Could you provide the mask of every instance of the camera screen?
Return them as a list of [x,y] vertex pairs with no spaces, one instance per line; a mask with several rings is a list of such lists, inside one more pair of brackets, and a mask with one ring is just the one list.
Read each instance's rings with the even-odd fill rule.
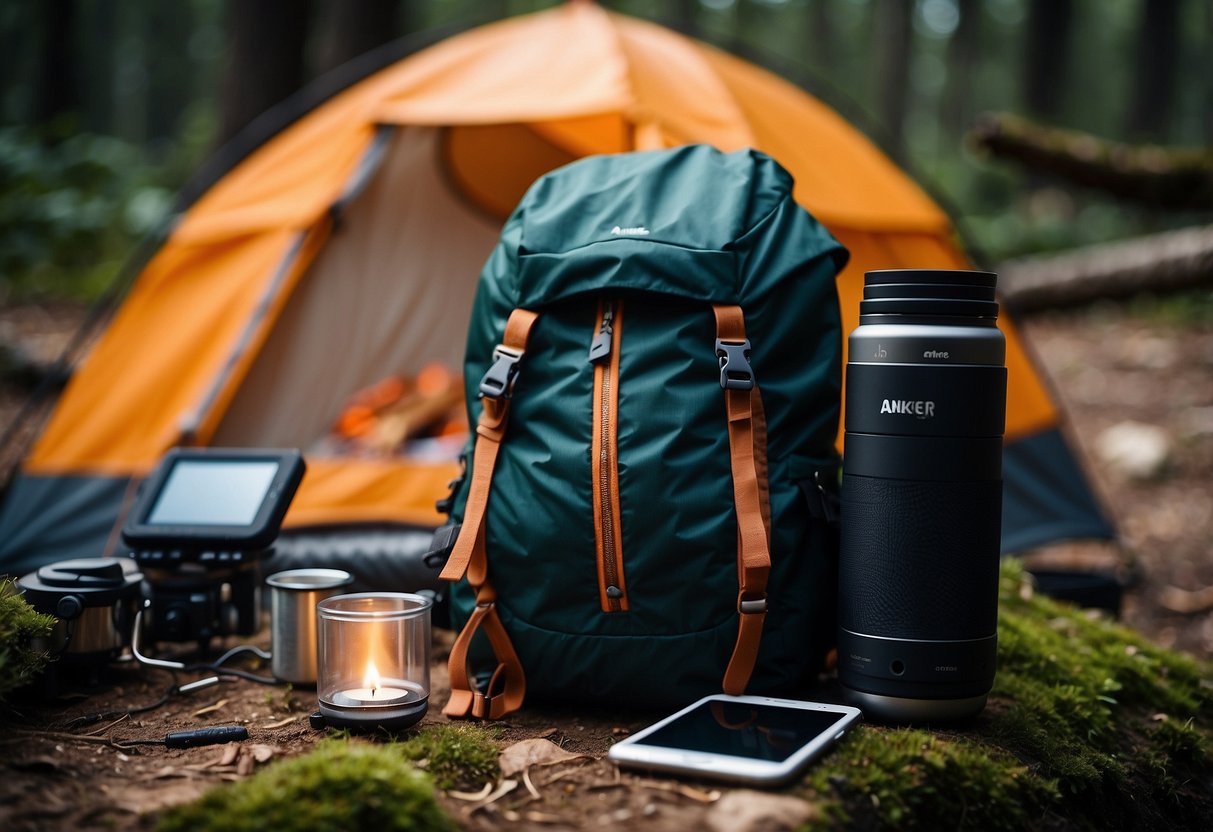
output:
[[772,761],[783,761],[838,722],[845,714],[838,712],[813,710],[747,703],[735,703],[716,700],[706,702],[639,741],[646,745]]
[[145,522],[150,525],[183,525],[248,526],[254,521],[280,465],[275,461],[183,460],[176,461]]

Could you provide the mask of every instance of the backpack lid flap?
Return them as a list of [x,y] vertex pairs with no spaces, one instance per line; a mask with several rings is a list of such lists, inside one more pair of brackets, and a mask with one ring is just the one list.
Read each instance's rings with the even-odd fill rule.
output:
[[637,240],[618,240],[592,244],[571,252],[523,254],[518,261],[518,285],[520,305],[539,307],[577,295],[594,292],[627,290],[670,295],[711,303],[737,304],[738,253],[727,251],[692,250]]

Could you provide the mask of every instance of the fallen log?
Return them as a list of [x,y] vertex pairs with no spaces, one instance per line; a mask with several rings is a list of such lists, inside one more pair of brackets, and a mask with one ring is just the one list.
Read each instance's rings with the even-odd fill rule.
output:
[[1103,298],[1121,298],[1144,292],[1163,293],[1213,284],[1213,225],[1182,229],[1129,240],[1084,247],[1053,255],[1018,258],[997,266],[1002,299],[1012,310],[1021,314],[1088,303]]
[[1018,162],[1034,173],[1055,177],[1141,203],[1149,207],[1171,211],[1213,211],[1213,148],[1168,148],[1151,145],[1133,145],[1112,141],[1086,133],[1039,124],[1021,117],[1004,114],[988,114],[981,117],[969,135],[969,143],[977,151]]

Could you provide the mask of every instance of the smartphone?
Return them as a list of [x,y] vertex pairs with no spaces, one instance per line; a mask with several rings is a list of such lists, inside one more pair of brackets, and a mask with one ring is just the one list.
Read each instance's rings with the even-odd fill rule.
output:
[[618,743],[609,750],[608,757],[622,767],[646,769],[758,785],[778,785],[789,781],[845,734],[849,727],[861,718],[861,712],[854,707],[757,696],[731,696],[721,694],[708,696]]

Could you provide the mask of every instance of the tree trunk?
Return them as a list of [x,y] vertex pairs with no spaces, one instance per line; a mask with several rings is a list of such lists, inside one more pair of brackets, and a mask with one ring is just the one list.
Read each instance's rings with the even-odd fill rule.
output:
[[811,59],[818,72],[824,77],[828,77],[837,64],[838,36],[833,16],[830,11],[830,0],[813,0],[808,12],[809,16]]
[[1021,313],[1081,304],[1104,298],[1124,297],[1143,292],[1161,293],[1213,283],[1213,225],[1163,233],[1137,239],[1082,248],[1052,256],[1025,258],[1006,262],[997,268],[1002,299],[1015,311]]
[[698,29],[697,23],[699,6],[698,0],[675,0],[663,6],[667,9],[664,13],[669,26],[677,31],[693,36],[697,35]]
[[959,16],[958,24],[948,43],[947,57],[949,89],[944,112],[944,121],[950,136],[959,137],[968,129],[974,116],[973,97],[973,82],[980,52],[980,22],[981,6],[978,0],[958,0],[957,5]]
[[889,146],[885,149],[896,159],[904,157],[904,126],[912,89],[909,83],[910,62],[913,30],[911,18],[914,4],[903,0],[880,0],[877,6],[875,47],[878,55],[877,98],[880,120],[887,133]]
[[300,88],[305,80],[304,63],[304,48],[311,8],[311,0],[226,0],[225,15],[228,49],[225,76],[222,83],[221,122],[218,140],[221,145],[262,113]]
[[75,0],[41,0],[39,25],[44,39],[40,57],[38,93],[34,113],[35,123],[42,124],[77,113],[81,104],[73,42],[78,8]]
[[1129,135],[1148,140],[1165,141],[1168,136],[1174,99],[1177,64],[1180,58],[1180,38],[1179,34],[1180,0],[1141,0],[1141,18],[1137,47],[1135,80],[1133,103],[1127,126]]
[[1025,92],[1025,107],[1032,115],[1049,120],[1057,120],[1060,115],[1064,92],[1067,86],[1073,16],[1073,0],[1031,0],[1028,11]]
[[140,17],[142,24],[147,75],[146,96],[146,134],[149,139],[173,140],[179,134],[183,115],[191,100],[194,88],[190,62],[180,60],[182,47],[188,43],[196,23],[194,6],[189,3],[156,3],[147,8]]
[[318,63],[318,72],[327,71],[394,39],[401,34],[402,0],[342,0],[330,5],[324,17],[323,32]]
[[82,30],[89,33],[82,44],[81,60],[91,69],[83,81],[82,97],[84,114],[83,128],[94,133],[113,133],[115,117],[114,93],[118,31],[117,0],[96,0],[82,8],[81,20]]

